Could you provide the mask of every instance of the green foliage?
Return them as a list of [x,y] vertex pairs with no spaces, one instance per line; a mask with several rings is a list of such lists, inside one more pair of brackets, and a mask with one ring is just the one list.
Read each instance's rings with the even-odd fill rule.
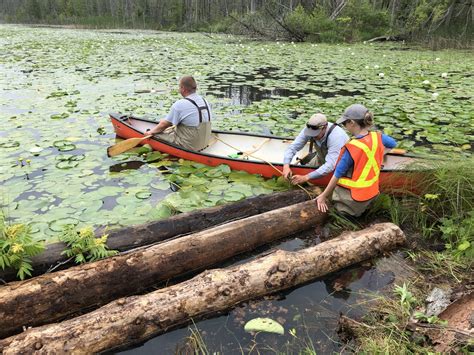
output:
[[447,320],[443,320],[439,318],[435,315],[431,316],[428,316],[422,312],[416,311],[413,315],[414,318],[420,320],[421,322],[425,322],[430,324],[434,324],[447,325],[448,323],[448,321]]
[[394,223],[401,225],[406,225],[416,229],[426,238],[441,238],[446,244],[446,248],[457,259],[472,260],[474,253],[474,178],[471,169],[474,159],[470,157],[463,160],[458,160],[454,158],[448,163],[436,163],[431,173],[425,177],[423,184],[424,191],[419,196],[391,197],[382,195],[374,204],[370,210],[384,210]]
[[285,23],[292,32],[307,40],[314,41],[328,42],[357,41],[364,40],[389,33],[389,18],[387,12],[383,10],[374,9],[368,1],[364,0],[350,0],[346,6],[340,16],[334,19],[330,19],[330,14],[323,8],[317,7],[311,12],[306,11],[301,5],[297,6],[294,10],[286,15],[285,19]]
[[43,23],[65,25],[72,24],[97,28],[139,28],[162,29],[170,31],[189,31],[218,32],[257,35],[274,39],[280,39],[331,42],[356,41],[392,33],[400,33],[413,39],[419,39],[422,35],[425,41],[435,34],[440,38],[463,39],[473,39],[473,32],[469,31],[473,23],[470,7],[460,1],[456,2],[445,0],[427,0],[413,1],[403,0],[386,2],[381,0],[347,0],[343,2],[325,1],[294,2],[290,0],[272,1],[245,0],[232,2],[224,0],[201,2],[194,2],[167,0],[120,0],[108,1],[86,0],[50,0],[46,1],[34,0],[16,0],[7,2],[0,11],[0,20],[12,22]]
[[44,242],[35,241],[32,237],[28,226],[21,224],[7,225],[3,213],[0,213],[0,267],[4,269],[9,267],[18,270],[17,275],[22,281],[27,276],[31,276],[32,267],[30,257],[34,256],[40,253],[44,250]]
[[375,37],[387,34],[390,32],[389,21],[389,17],[386,10],[382,10],[375,8],[366,0],[350,0],[337,20],[339,32],[344,33],[344,39],[347,41],[355,41],[366,40]]
[[404,282],[402,286],[395,285],[394,292],[395,294],[399,296],[400,300],[399,298],[400,305],[404,312],[408,315],[410,314],[412,308],[417,302],[416,298],[413,295],[409,290],[407,284],[405,283]]
[[458,260],[464,258],[470,260],[474,259],[474,210],[467,213],[466,218],[460,219],[441,218],[439,229],[442,233],[443,239],[447,241],[446,248],[451,251],[454,257]]
[[89,261],[94,261],[118,254],[118,252],[114,250],[108,250],[107,243],[106,245],[108,235],[105,234],[98,238],[94,234],[92,227],[87,227],[77,230],[72,225],[67,225],[59,238],[63,242],[67,244],[68,248],[61,253],[70,258],[74,257],[75,263],[83,263]]

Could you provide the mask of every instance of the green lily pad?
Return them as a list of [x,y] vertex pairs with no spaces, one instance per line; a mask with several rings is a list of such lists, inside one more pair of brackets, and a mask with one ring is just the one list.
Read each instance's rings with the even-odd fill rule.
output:
[[135,197],[139,199],[147,199],[151,197],[153,195],[148,191],[140,191],[136,193],[135,192]]
[[247,332],[263,332],[279,334],[280,335],[284,335],[284,329],[282,325],[272,319],[268,318],[256,318],[249,321],[245,324],[244,329]]
[[76,146],[72,143],[66,140],[65,140],[54,141],[53,146],[55,147],[60,151],[70,151],[76,149]]
[[59,169],[70,169],[76,167],[79,163],[78,161],[68,160],[63,160],[65,161],[60,161],[57,163],[56,163],[55,167]]
[[62,113],[60,114],[55,114],[50,116],[51,119],[56,120],[64,119],[70,116],[69,115],[68,113]]
[[55,232],[61,232],[67,225],[71,225],[74,226],[78,225],[80,221],[77,219],[70,217],[66,217],[64,218],[58,219],[50,222],[48,225],[49,225],[49,229]]
[[166,181],[158,181],[160,182],[152,183],[150,186],[155,189],[160,190],[168,190],[170,187],[170,183]]
[[16,141],[12,141],[8,142],[4,142],[0,143],[0,148],[15,148],[20,146],[20,142]]

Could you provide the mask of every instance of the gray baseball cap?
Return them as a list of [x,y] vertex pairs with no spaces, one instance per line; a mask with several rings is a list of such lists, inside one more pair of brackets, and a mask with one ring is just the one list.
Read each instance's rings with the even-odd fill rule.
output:
[[341,124],[346,121],[349,120],[364,120],[366,113],[370,111],[364,106],[360,104],[353,104],[346,109],[344,113],[336,122],[336,124]]

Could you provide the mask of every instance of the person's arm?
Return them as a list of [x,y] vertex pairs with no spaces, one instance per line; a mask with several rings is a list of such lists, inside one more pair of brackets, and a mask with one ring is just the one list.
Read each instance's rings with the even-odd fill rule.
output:
[[173,125],[172,124],[172,123],[164,119],[162,120],[160,120],[160,121],[155,127],[148,131],[146,132],[149,134],[155,134],[163,132],[165,129]]
[[382,144],[383,144],[385,148],[392,149],[396,147],[397,145],[397,141],[393,138],[387,135],[383,134],[382,135]]
[[179,101],[173,104],[168,114],[165,119],[160,120],[160,121],[154,128],[147,132],[150,134],[155,134],[163,132],[164,130],[173,125],[178,125],[180,121],[179,118],[180,117],[177,105]]
[[328,152],[325,158],[325,163],[315,170],[305,175],[297,175],[293,177],[292,183],[296,184],[300,184],[308,181],[313,179],[317,179],[322,177],[330,173],[334,170],[341,150],[348,141],[348,136],[344,134],[336,135],[334,131],[333,134],[329,137],[328,142]]
[[342,156],[335,169],[334,174],[326,188],[321,195],[318,196],[316,200],[318,208],[321,212],[326,212],[328,209],[327,201],[329,197],[332,193],[337,184],[338,181],[341,177],[346,175],[349,170],[354,165],[354,161],[346,149],[342,155]]
[[283,164],[284,162],[283,171],[283,175],[287,180],[291,173],[290,164],[293,158],[299,150],[300,150],[305,146],[309,139],[309,137],[305,136],[302,130],[292,143],[291,143],[285,151],[284,155]]
[[334,174],[329,183],[323,192],[316,199],[317,206],[319,211],[323,212],[327,212],[329,208],[328,205],[328,199],[329,197],[332,193],[336,186],[339,179]]
[[316,179],[325,176],[334,171],[341,150],[347,142],[347,138],[344,134],[340,136],[330,136],[328,143],[328,152],[325,158],[325,163],[315,170],[309,174],[309,179]]

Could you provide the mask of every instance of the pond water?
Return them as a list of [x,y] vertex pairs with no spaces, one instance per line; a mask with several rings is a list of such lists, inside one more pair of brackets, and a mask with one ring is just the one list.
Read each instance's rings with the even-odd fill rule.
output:
[[187,162],[178,162],[140,150],[111,159],[105,155],[106,147],[114,143],[114,134],[108,118],[108,112],[128,112],[157,119],[166,114],[171,104],[178,98],[177,79],[184,74],[192,74],[197,78],[201,91],[212,104],[215,115],[214,127],[223,130],[239,130],[294,137],[310,114],[323,110],[334,121],[350,103],[362,102],[375,112],[377,124],[400,141],[402,147],[414,147],[415,152],[454,152],[458,154],[472,154],[473,53],[460,51],[397,50],[405,47],[401,44],[377,45],[328,45],[257,42],[231,36],[133,31],[99,31],[0,25],[0,112],[2,127],[0,134],[0,205],[10,220],[30,222],[37,237],[53,242],[65,224],[104,226],[118,226],[144,222],[201,207],[234,201],[257,194],[287,189],[285,184],[242,174],[233,174],[225,168],[213,169]]
[[[209,319],[196,320],[189,326],[167,332],[131,349],[120,351],[124,354],[177,353],[192,353],[192,337],[200,336],[205,350],[200,353],[237,354],[264,354],[281,353],[296,354],[311,349],[318,353],[331,353],[342,348],[337,332],[340,313],[356,318],[365,314],[373,293],[388,289],[396,277],[400,276],[385,266],[391,258],[381,258],[373,262],[368,261],[361,266],[346,269],[302,286],[270,296],[243,303],[229,311]],[[317,244],[319,239],[314,231],[308,231],[269,246],[260,248],[259,252],[265,252],[272,248],[294,251]],[[285,334],[281,335],[267,333],[251,334],[244,332],[245,322],[258,317],[268,317],[277,321],[284,326]],[[248,261],[257,256],[257,251],[251,254],[237,257],[220,266],[234,265]]]
[[[0,188],[0,206],[9,221],[29,223],[36,238],[54,242],[64,225],[120,226],[140,223],[203,207],[235,201],[251,196],[289,188],[284,182],[232,171],[225,166],[211,168],[138,149],[112,159],[107,157],[106,148],[116,142],[108,112],[128,112],[156,119],[164,116],[173,102],[178,99],[177,80],[181,75],[192,74],[198,79],[199,89],[211,103],[215,114],[214,127],[223,130],[236,130],[287,136],[295,136],[310,115],[321,110],[333,121],[352,103],[363,103],[374,112],[377,125],[399,140],[402,148],[411,148],[418,153],[471,155],[473,142],[474,55],[467,51],[407,50],[404,44],[370,44],[336,45],[257,42],[233,36],[132,31],[99,31],[0,25]],[[339,310],[357,312],[356,304],[363,296],[357,292],[363,288],[377,290],[391,281],[390,275],[370,266],[350,270],[267,299],[248,303],[220,317],[195,323],[210,350],[228,354],[252,348],[265,352],[290,346],[304,348],[308,339],[316,339],[313,345],[320,353],[338,349],[334,323]],[[243,332],[242,323],[262,314],[280,319],[287,331],[284,337],[259,334],[256,338]],[[154,352],[158,349],[180,350],[191,331],[185,327],[158,337],[131,352]],[[294,238],[276,246],[294,250],[314,241],[314,235],[305,239]],[[340,276],[346,281],[338,281],[338,292],[330,285]],[[291,328],[296,328],[296,337],[288,335]]]

